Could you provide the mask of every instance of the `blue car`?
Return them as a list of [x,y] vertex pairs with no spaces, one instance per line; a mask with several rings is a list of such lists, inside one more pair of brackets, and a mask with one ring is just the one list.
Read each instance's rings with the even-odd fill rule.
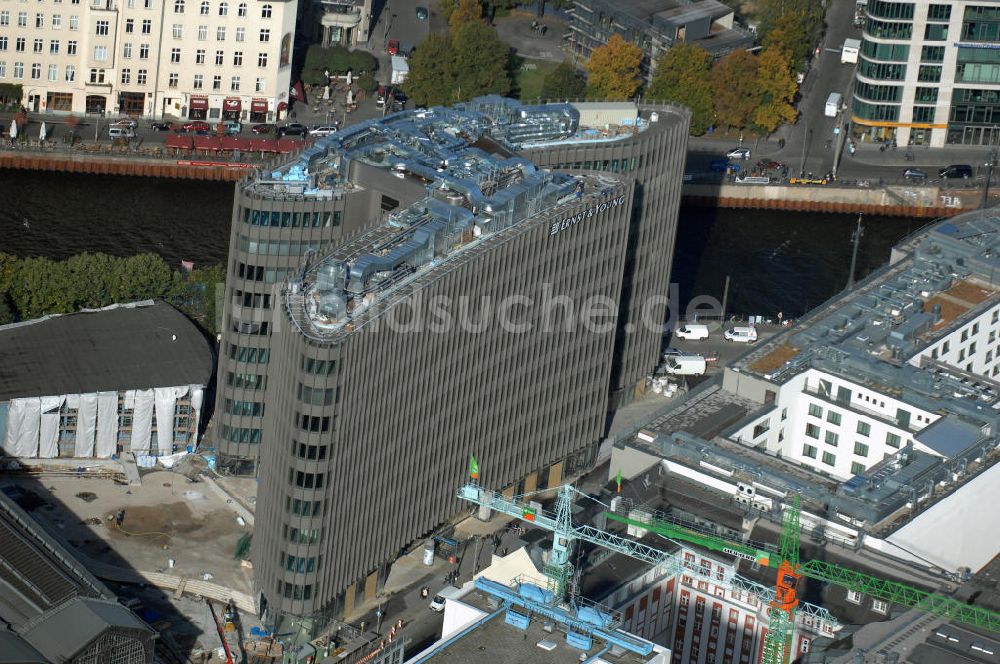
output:
[[714,172],[726,172],[728,168],[734,173],[738,173],[740,169],[738,164],[731,163],[727,160],[721,159],[711,161],[710,170]]

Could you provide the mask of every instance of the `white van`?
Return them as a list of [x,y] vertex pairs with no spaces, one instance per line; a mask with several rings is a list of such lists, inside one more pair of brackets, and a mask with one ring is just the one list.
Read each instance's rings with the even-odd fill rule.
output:
[[115,125],[110,127],[108,131],[110,139],[117,139],[121,138],[130,139],[135,136],[133,129],[126,126]]
[[703,340],[708,339],[709,335],[708,325],[699,324],[686,324],[677,328],[675,332],[675,336],[682,339],[695,340]]
[[698,355],[671,355],[666,358],[665,367],[666,373],[673,375],[703,375],[706,370],[706,362],[705,357]]
[[753,343],[757,341],[757,333],[754,327],[732,327],[724,333],[724,338],[728,341],[747,343]]

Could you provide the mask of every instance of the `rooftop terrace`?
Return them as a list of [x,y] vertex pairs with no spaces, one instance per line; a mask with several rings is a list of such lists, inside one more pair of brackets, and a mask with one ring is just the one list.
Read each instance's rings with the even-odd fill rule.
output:
[[868,278],[852,291],[842,293],[798,322],[790,331],[758,346],[731,366],[734,370],[783,384],[810,368],[822,369],[897,396],[920,407],[937,410],[947,405],[949,410],[975,415],[988,406],[994,415],[1000,411],[1000,385],[987,377],[966,373],[917,356],[927,348],[1000,301],[998,254],[1000,250],[1000,214],[989,210],[969,213],[942,223],[915,236],[896,249],[899,260]]
[[[516,149],[562,142],[618,140],[648,128],[634,104],[559,104],[529,107],[501,97],[483,97],[453,108],[406,112],[360,124],[326,138],[304,152],[297,161],[247,185],[256,194],[328,198],[366,189],[386,192],[407,202],[402,207],[385,214],[373,228],[343,245],[292,279],[286,301],[291,319],[307,337],[326,340],[356,330],[425,285],[502,240],[523,231],[527,221],[566,221],[559,209],[587,202],[598,212],[625,204],[624,188],[618,181],[595,175],[579,177],[539,170],[528,160],[515,155]],[[598,129],[581,125],[581,117],[592,123],[602,119],[608,122]]]

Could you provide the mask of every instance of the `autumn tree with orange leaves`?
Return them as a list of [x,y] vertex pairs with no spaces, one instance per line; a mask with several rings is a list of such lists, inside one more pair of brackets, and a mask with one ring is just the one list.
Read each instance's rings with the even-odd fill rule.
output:
[[638,46],[626,41],[618,34],[613,34],[606,45],[594,49],[585,67],[588,73],[588,95],[595,98],[630,99],[635,95],[642,82],[640,68],[644,53]]
[[775,47],[768,47],[761,52],[757,60],[757,86],[760,97],[759,103],[753,114],[753,124],[769,133],[775,131],[782,123],[795,121],[797,114],[793,104],[797,86],[791,60],[788,53]]

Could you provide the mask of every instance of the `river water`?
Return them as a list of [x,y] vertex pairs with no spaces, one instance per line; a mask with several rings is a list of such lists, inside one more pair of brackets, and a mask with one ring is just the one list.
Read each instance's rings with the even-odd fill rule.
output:
[[[176,266],[182,258],[200,264],[222,263],[227,257],[234,184],[230,183],[151,179],[134,177],[41,173],[0,169],[0,251],[20,256],[46,256],[57,260],[85,251],[124,255],[154,251]],[[851,236],[857,219],[852,215],[713,209],[682,207],[675,255],[673,279],[678,285],[682,306],[695,295],[710,295],[721,300],[726,276],[731,276],[728,312],[797,317],[831,296],[845,286],[851,258]],[[887,261],[892,244],[927,221],[888,217],[867,217],[858,260],[859,279]]]

